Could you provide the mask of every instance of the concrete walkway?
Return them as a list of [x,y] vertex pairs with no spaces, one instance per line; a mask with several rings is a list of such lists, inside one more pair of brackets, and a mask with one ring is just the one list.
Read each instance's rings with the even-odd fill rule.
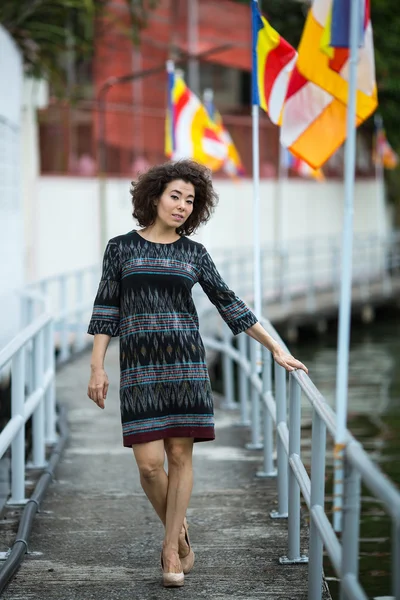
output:
[[[238,415],[217,410],[217,442],[195,445],[195,486],[188,514],[191,539],[196,555],[195,569],[185,579],[185,588],[170,590],[161,586],[160,552],[163,533],[162,527],[142,491],[131,451],[122,447],[118,399],[118,354],[116,345],[112,345],[107,356],[107,371],[111,383],[105,411],[100,410],[86,397],[89,369],[89,355],[64,367],[57,375],[58,400],[68,406],[71,432],[70,442],[58,469],[58,479],[50,487],[40,514],[36,518],[29,544],[29,552],[16,576],[3,593],[4,600],[155,600],[175,596],[191,599],[241,599],[302,600],[307,598],[307,566],[279,566],[278,557],[286,553],[286,521],[271,521],[268,515],[276,506],[276,481],[260,480],[253,477],[261,464],[261,454],[242,449],[249,433],[234,425]],[[303,532],[302,551],[307,549],[307,531]]]

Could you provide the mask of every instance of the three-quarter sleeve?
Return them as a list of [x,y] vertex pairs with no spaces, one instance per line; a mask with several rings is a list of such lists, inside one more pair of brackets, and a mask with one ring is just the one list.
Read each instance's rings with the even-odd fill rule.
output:
[[209,253],[204,249],[202,257],[201,272],[199,276],[199,282],[202,288],[207,295],[231,330],[234,335],[239,334],[257,323],[257,318],[247,306],[226,284],[219,273]]
[[98,334],[104,334],[114,337],[119,335],[120,313],[120,292],[121,270],[121,264],[118,246],[116,241],[110,240],[107,245],[104,255],[103,261],[102,274],[97,293],[94,303],[92,315],[88,329],[88,333],[93,335]]

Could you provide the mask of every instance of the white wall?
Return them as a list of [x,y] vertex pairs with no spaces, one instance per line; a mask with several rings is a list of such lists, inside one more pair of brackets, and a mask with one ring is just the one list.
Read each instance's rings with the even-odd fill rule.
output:
[[0,183],[0,348],[7,343],[16,332],[19,322],[19,310],[15,298],[15,290],[23,284],[23,213],[20,184],[21,172],[21,151],[20,146],[21,134],[20,127],[21,123],[22,71],[22,64],[20,55],[12,39],[6,31],[0,25],[0,81],[6,82],[4,93],[0,94],[0,168],[1,172]]
[[32,78],[24,78],[23,89],[21,129],[22,155],[22,169],[21,178],[23,202],[24,224],[24,269],[27,280],[33,279],[36,269],[35,261],[36,257],[35,249],[37,238],[36,228],[37,224],[37,187],[40,170],[39,132],[38,130],[37,109],[46,107],[48,100],[48,86],[44,80],[36,80]]
[[[35,273],[32,280],[96,263],[101,257],[99,226],[99,185],[97,179],[52,177],[42,176],[39,181],[36,216]],[[275,182],[266,181],[261,184],[262,211],[261,216],[263,244],[267,245],[277,240],[279,227],[277,206],[281,208],[281,230],[285,242],[312,237],[340,236],[342,227],[343,185],[335,182],[320,183],[295,180],[285,183],[279,193]],[[225,248],[251,247],[253,234],[252,199],[252,182],[247,180],[237,183],[216,181],[216,188],[220,196],[220,202],[212,219],[194,238],[202,242],[213,252]],[[381,194],[372,180],[356,183],[354,230],[359,233],[386,233],[390,225],[386,218]],[[108,238],[124,233],[136,227],[131,215],[130,181],[123,179],[111,179],[106,185]],[[277,202],[278,193],[282,199]]]

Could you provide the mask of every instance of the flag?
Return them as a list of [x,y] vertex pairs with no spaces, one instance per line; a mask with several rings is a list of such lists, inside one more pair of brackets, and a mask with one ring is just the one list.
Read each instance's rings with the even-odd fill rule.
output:
[[222,118],[219,112],[215,107],[211,95],[207,99],[205,92],[204,99],[204,105],[211,119],[215,124],[217,126],[220,138],[224,141],[227,147],[227,156],[223,165],[223,171],[232,177],[245,176],[245,170],[239,154],[235,145],[228,131],[223,124]]
[[173,72],[169,74],[169,94],[166,121],[165,150],[166,155],[173,160],[178,160],[184,158],[190,158],[208,167],[214,171],[219,169],[225,162],[228,152],[226,142],[221,138],[217,126],[210,118],[205,108],[198,98],[186,85],[181,75]]
[[[299,71],[305,78],[314,83],[347,106],[349,89],[349,62],[350,54],[348,36],[346,45],[345,34],[349,32],[350,2],[342,0],[314,0],[309,12],[299,47],[297,65]],[[377,95],[372,27],[370,17],[370,11],[369,0],[358,0],[363,5],[362,20],[359,27],[364,36],[360,40],[361,46],[358,51],[357,74],[357,87],[356,110],[357,117],[361,123],[374,112],[377,106]]]
[[[314,168],[319,168],[345,141],[347,133],[346,126],[348,91],[348,49],[330,47],[333,32],[332,13],[332,0],[315,0],[310,10],[300,44],[297,62],[291,76],[282,114],[281,141],[283,146],[289,148],[294,155],[304,160]],[[355,126],[359,125],[375,110],[377,103],[372,36],[372,28],[368,12],[366,9],[365,44],[359,51],[357,89],[357,105]]]
[[295,156],[288,150],[284,150],[285,153],[284,158],[284,166],[292,170],[301,177],[313,179],[317,181],[324,181],[325,179],[322,169],[314,169],[308,165],[305,161]]
[[257,2],[253,0],[252,5],[252,63],[253,83],[252,87],[253,105],[258,105],[269,114],[270,120],[278,125],[286,93],[289,78],[295,62],[297,54],[294,48],[275,31],[264,17],[259,12]]
[[375,130],[375,141],[373,153],[373,161],[377,164],[382,166],[387,169],[393,169],[397,167],[399,160],[398,156],[391,146],[387,139],[383,125],[382,118],[377,115],[375,122],[376,129]]

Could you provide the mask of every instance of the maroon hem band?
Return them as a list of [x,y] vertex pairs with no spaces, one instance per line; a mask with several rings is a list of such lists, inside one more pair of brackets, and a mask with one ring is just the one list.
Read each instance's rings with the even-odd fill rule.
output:
[[155,431],[150,431],[143,433],[127,435],[123,437],[123,446],[130,448],[133,444],[150,442],[157,440],[176,437],[187,438],[194,438],[194,443],[198,442],[213,441],[215,438],[215,432],[214,427],[195,428],[185,427],[178,427]]

